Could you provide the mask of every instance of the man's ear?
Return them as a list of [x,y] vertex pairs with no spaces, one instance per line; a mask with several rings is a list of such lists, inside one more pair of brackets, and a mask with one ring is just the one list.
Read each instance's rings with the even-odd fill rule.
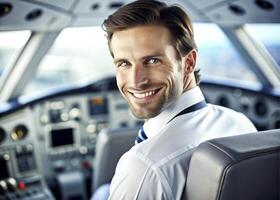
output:
[[187,75],[192,73],[193,72],[194,72],[196,64],[196,58],[197,54],[195,49],[191,50],[183,59],[184,65],[184,73],[187,74]]

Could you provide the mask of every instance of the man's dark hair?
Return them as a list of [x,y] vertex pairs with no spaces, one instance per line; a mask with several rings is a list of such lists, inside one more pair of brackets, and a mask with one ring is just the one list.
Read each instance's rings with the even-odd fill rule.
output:
[[[114,57],[113,53],[111,49],[110,44],[114,32],[138,26],[145,25],[161,25],[167,28],[171,34],[171,41],[179,56],[183,57],[189,53],[192,49],[197,49],[197,47],[194,40],[194,36],[192,23],[188,15],[184,11],[183,9],[176,5],[168,6],[166,3],[154,0],[139,0],[128,4],[120,8],[114,13],[105,20],[102,25],[103,29],[107,34],[108,43],[111,55]],[[198,84],[200,80],[200,75],[199,70],[196,69],[194,73],[195,75],[196,83]]]

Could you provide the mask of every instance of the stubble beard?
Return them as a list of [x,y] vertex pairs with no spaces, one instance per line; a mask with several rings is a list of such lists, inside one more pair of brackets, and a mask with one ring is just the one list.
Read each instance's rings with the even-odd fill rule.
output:
[[180,93],[178,90],[178,88],[172,88],[174,89],[170,91],[168,95],[166,94],[162,95],[157,102],[157,104],[153,105],[148,105],[152,103],[147,103],[147,105],[142,105],[141,108],[136,108],[136,107],[131,101],[127,99],[127,101],[129,105],[131,111],[134,116],[139,119],[149,119],[155,117],[160,114],[160,113],[171,105],[179,98],[180,94]]
[[163,109],[165,100],[164,98],[160,98],[160,99],[156,105],[155,106],[149,105],[151,103],[147,103],[147,105],[140,106],[142,107],[140,108],[136,108],[136,106],[132,104],[129,100],[128,103],[130,108],[134,116],[139,119],[149,119],[154,117],[161,113]]

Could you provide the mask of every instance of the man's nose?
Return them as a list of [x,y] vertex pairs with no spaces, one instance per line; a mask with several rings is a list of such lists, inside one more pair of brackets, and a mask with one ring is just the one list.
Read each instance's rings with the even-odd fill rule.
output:
[[146,67],[140,64],[136,64],[138,65],[134,65],[132,68],[131,80],[132,84],[135,88],[140,88],[147,84],[148,82],[148,73],[146,68],[144,68]]

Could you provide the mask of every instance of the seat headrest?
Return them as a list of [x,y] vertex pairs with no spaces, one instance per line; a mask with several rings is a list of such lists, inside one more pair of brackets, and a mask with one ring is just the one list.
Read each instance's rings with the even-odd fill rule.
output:
[[280,129],[261,132],[223,138],[213,139],[200,144],[193,154],[190,163],[186,187],[187,199],[190,200],[279,200],[280,198]]
[[94,163],[93,191],[97,189],[100,186],[106,183],[110,183],[115,171],[116,166],[120,157],[134,145],[134,142],[140,127],[134,127],[130,128],[108,129],[102,130],[98,135],[97,139],[96,150],[96,154],[95,158]]

